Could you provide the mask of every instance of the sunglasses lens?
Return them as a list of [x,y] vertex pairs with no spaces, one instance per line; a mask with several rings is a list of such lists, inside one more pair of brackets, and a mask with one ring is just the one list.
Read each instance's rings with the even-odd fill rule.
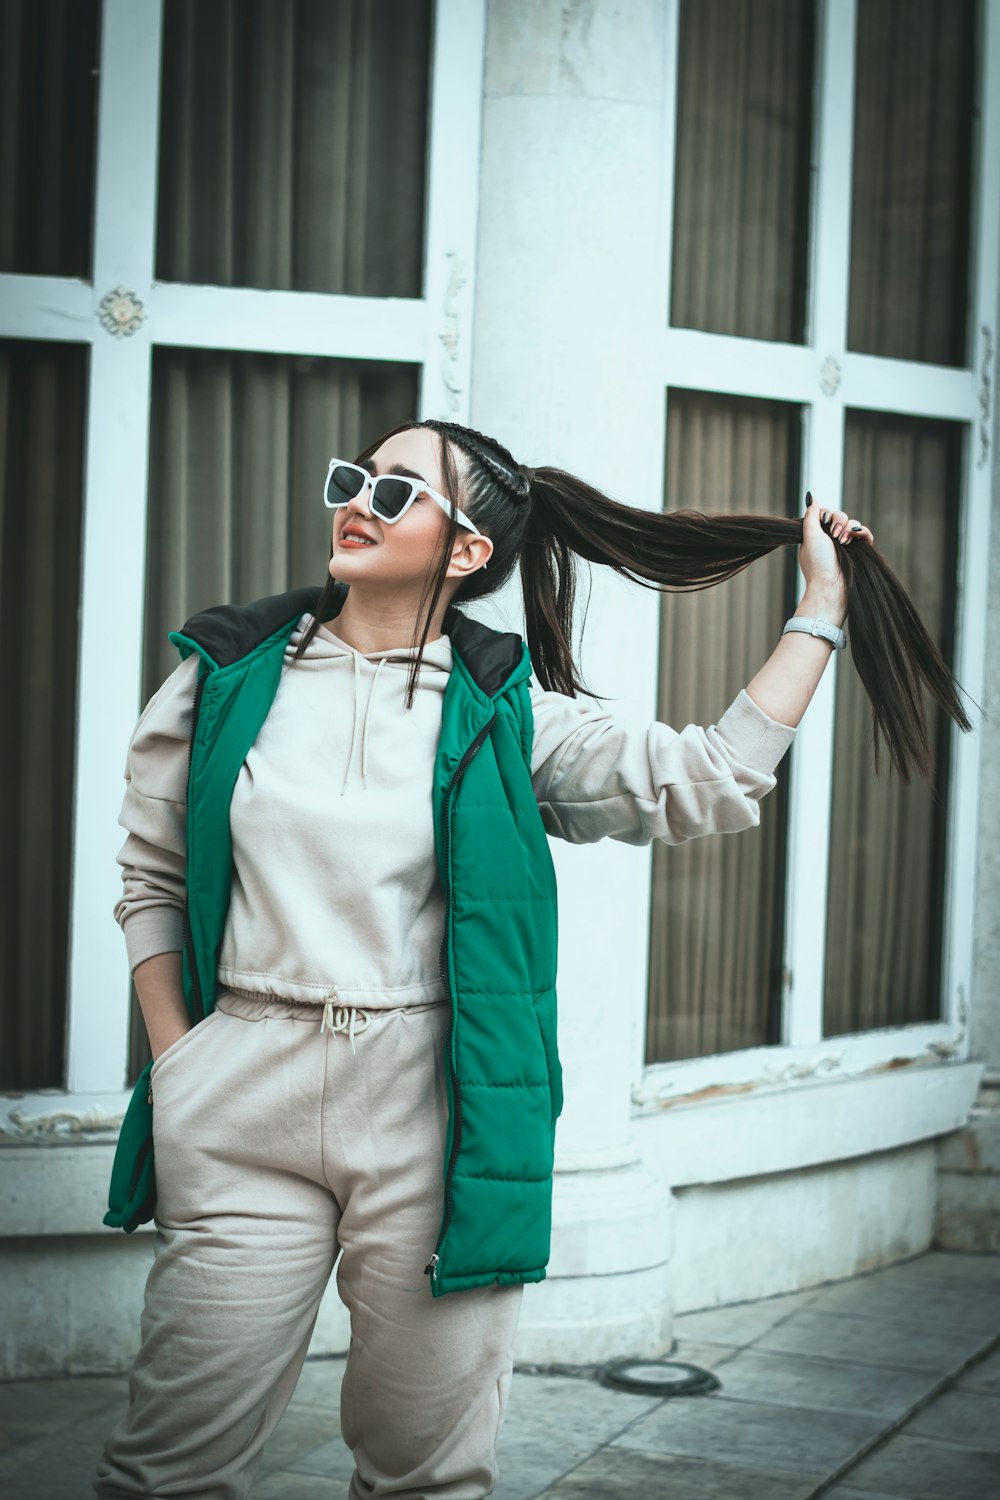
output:
[[328,478],[326,494],[327,504],[331,506],[343,505],[360,492],[364,482],[364,477],[359,471],[346,465],[339,465],[334,467]]
[[374,512],[388,519],[392,519],[399,515],[410,495],[411,485],[406,479],[390,476],[381,476],[376,482],[373,493],[372,506]]

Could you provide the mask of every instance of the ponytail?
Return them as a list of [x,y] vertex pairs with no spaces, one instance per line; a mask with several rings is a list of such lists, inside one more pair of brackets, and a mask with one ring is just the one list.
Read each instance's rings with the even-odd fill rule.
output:
[[[694,591],[718,585],[781,546],[802,544],[803,520],[745,514],[704,514],[692,509],[654,513],[622,505],[558,467],[533,470],[531,540],[521,558],[529,648],[541,683],[567,693],[587,692],[577,680],[569,643],[572,615],[563,602],[572,596],[572,583],[565,580],[572,553],[603,565],[637,584],[659,590]],[[849,641],[854,664],[871,704],[875,770],[880,770],[880,741],[884,736],[893,768],[906,785],[914,774],[932,779],[933,760],[923,702],[922,686],[964,732],[972,728],[958,695],[960,688],[902,585],[875,544],[836,548],[846,587]]]

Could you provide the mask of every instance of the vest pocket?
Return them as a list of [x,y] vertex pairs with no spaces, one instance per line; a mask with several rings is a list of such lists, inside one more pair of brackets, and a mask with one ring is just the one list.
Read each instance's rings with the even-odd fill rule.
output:
[[558,1052],[556,1020],[556,1001],[554,992],[548,992],[534,1002],[534,1010],[545,1054],[548,1072],[551,1113],[550,1121],[553,1128],[563,1108],[562,1070]]

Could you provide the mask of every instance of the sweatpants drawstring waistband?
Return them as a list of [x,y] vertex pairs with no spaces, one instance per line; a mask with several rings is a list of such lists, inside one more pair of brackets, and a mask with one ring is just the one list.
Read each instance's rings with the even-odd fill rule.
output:
[[[320,1034],[327,1030],[333,1033],[349,1034],[352,1051],[355,1055],[354,1036],[367,1028],[371,1020],[370,1012],[360,1007],[340,1005],[335,994],[326,998],[323,1003],[323,1015],[320,1028]],[[360,1016],[362,1024],[357,1024]]]

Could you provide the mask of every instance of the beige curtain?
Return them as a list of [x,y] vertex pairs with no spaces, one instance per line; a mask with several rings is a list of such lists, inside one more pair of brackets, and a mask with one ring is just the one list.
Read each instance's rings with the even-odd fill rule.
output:
[[[869,702],[849,661],[840,662],[837,678],[824,1030],[829,1035],[933,1019],[939,1015],[945,829],[948,775],[948,721],[938,709],[929,719],[937,759],[934,785],[916,781],[907,788],[895,778],[874,777]],[[848,413],[844,484],[852,511],[867,518],[947,661],[953,652],[961,438],[959,426],[874,413]]]
[[850,297],[848,342],[851,349],[887,356],[961,366],[967,363],[965,316],[969,271],[972,136],[974,109],[976,6],[973,0],[859,0],[857,18]]
[[[761,338],[802,340],[813,63],[813,6],[782,0],[682,0],[671,321],[678,325]],[[964,364],[976,8],[970,0],[858,0],[850,322],[850,347],[886,355]],[[838,673],[825,1022],[828,1034],[916,1021],[938,1014],[948,736],[937,718],[938,774],[934,789],[873,782],[868,704],[848,661]],[[673,1060],[779,1039],[784,807],[776,792],[763,801],[761,830],[675,849],[655,846],[647,1060]],[[951,651],[957,549],[958,437],[946,424],[851,412],[846,435],[845,505],[870,521],[948,657]],[[667,442],[667,507],[799,509],[795,437],[763,403],[672,393]],[[786,611],[777,607],[782,585],[755,567],[741,579],[696,597],[664,600],[660,716],[673,723],[700,721],[748,680],[770,653]],[[772,455],[758,436],[753,460],[736,458],[749,429],[772,435]],[[822,499],[822,475],[808,481]]]
[[[729,1051],[779,1040],[787,772],[779,769],[778,787],[762,801],[760,827],[677,845],[653,844],[647,1059],[648,1063]],[[793,606],[794,557],[787,551],[763,560],[731,581],[710,590],[662,597],[658,718],[675,726],[714,723],[769,655]],[[707,512],[739,510],[772,514],[794,513],[799,471],[799,410],[784,404],[672,390],[668,403],[666,509],[694,506]]]
[[814,30],[814,7],[802,0],[683,0],[680,18],[671,325],[742,336],[799,343],[804,338]]
[[[805,324],[814,31],[814,7],[792,0],[683,0],[680,17],[671,324],[746,337],[802,342]],[[666,1061],[766,1044],[779,1037],[787,775],[779,772],[779,785],[761,805],[761,826],[740,835],[693,841],[677,848],[654,844],[646,1061]],[[726,585],[696,594],[663,597],[658,717],[674,725],[714,722],[770,653],[794,604],[794,560],[790,554],[769,559]],[[794,514],[798,507],[800,416],[797,408],[761,401],[675,390],[668,397],[666,506]]]
[[[3,1009],[0,1090],[63,1087],[74,766],[82,486],[87,357],[85,347],[13,340],[0,342],[0,611],[5,729],[1,744],[4,800],[0,831],[0,989]],[[0,273],[89,276],[94,160],[98,0],[5,0],[0,7]]]
[[4,790],[0,820],[0,862],[3,898],[0,902],[0,994],[3,1008],[0,1089],[61,1088],[63,1082],[74,769],[83,455],[87,352],[82,346],[0,340],[0,625],[4,730],[0,740],[0,776]]
[[379,296],[421,296],[431,8],[428,0],[165,0],[156,275],[164,280]]
[[[976,5],[966,0],[858,0],[849,345],[866,353],[965,365],[975,60]],[[934,786],[873,777],[870,712],[854,671],[842,662],[837,687],[824,1028],[828,1035],[936,1018],[940,1012],[945,839],[950,739],[943,714],[931,718],[937,765]],[[947,660],[952,660],[962,436],[957,425],[854,410],[848,413],[845,444],[845,506],[868,519]]]
[[[325,0],[165,0],[157,275],[167,280],[378,296],[421,295],[430,38],[430,0],[345,0],[332,6]],[[179,659],[165,636],[197,609],[325,580],[331,518],[320,497],[328,461],[334,454],[351,457],[379,433],[418,413],[418,368],[394,363],[160,348],[155,352],[152,396],[143,700],[148,699]],[[137,1077],[150,1053],[134,994],[131,1071]]]
[[4,0],[0,7],[0,272],[81,277],[90,276],[98,59],[98,0]]

